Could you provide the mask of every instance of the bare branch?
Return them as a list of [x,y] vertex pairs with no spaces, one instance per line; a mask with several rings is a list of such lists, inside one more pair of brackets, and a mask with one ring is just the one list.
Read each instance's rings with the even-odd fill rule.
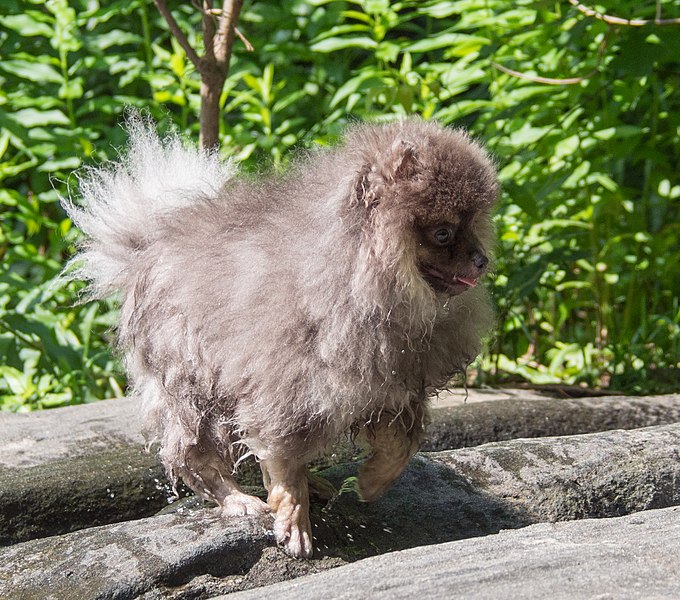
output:
[[514,77],[538,83],[549,85],[571,85],[580,83],[585,80],[594,76],[599,72],[603,57],[610,35],[613,27],[609,27],[607,33],[602,40],[598,48],[598,54],[595,67],[588,73],[582,76],[571,78],[550,78],[522,73],[509,68],[492,61],[491,65],[503,72]]
[[171,32],[185,52],[187,56],[194,66],[200,71],[201,65],[201,60],[200,58],[189,42],[186,36],[179,26],[172,14],[166,5],[165,0],[154,0],[154,2],[161,14],[167,22]]
[[243,2],[243,0],[224,0],[221,13],[218,18],[215,49],[215,58],[219,64],[228,63],[231,54],[235,33],[235,28]]
[[209,0],[204,0],[201,10],[202,16],[202,24],[204,43],[205,54],[204,57],[204,63],[213,64],[215,59],[214,43],[215,41],[215,20],[211,14],[212,8],[212,2]]
[[238,28],[235,28],[235,32],[236,34],[244,45],[246,49],[246,51],[250,52],[254,52],[254,47],[250,42]]
[[505,73],[514,77],[538,83],[550,85],[570,85],[577,84],[592,76],[598,72],[598,69],[595,69],[586,75],[573,78],[551,78],[527,74],[506,67],[496,62],[491,62],[492,66]]
[[584,5],[576,0],[569,0],[570,4],[587,16],[593,17],[612,25],[635,26],[643,26],[651,24],[660,26],[671,25],[680,25],[680,18],[672,19],[660,19],[660,6],[657,2],[657,9],[655,19],[627,19],[611,15],[604,14],[594,9]]
[[203,18],[203,33],[206,53],[203,60],[203,65],[201,87],[201,128],[200,142],[202,147],[207,149],[215,147],[219,143],[220,101],[220,96],[228,73],[237,24],[243,0],[225,0],[219,14],[215,14],[212,0],[203,0],[202,10]]
[[[215,8],[206,8],[198,6],[197,0],[192,0],[192,5],[199,10],[204,14],[209,14],[217,16],[221,16],[223,13],[223,9]],[[254,47],[251,43],[236,26],[234,29],[236,35],[241,41],[245,45],[246,51],[250,52],[254,52]]]

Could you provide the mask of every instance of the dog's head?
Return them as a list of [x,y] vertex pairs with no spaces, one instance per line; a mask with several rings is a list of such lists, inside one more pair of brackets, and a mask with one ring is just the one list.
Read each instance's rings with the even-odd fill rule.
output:
[[360,127],[348,142],[362,158],[362,166],[356,177],[353,193],[354,205],[365,213],[365,226],[376,255],[381,257],[384,264],[391,264],[411,278],[411,283],[425,283],[437,295],[455,296],[475,286],[488,268],[492,235],[491,212],[498,196],[498,185],[494,166],[486,153],[462,131],[444,128],[418,120],[409,120],[397,124]]

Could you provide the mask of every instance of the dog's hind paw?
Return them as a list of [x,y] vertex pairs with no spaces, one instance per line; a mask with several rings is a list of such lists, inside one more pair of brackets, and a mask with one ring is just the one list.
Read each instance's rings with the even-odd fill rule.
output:
[[222,515],[229,516],[259,515],[271,512],[269,506],[264,502],[258,498],[238,491],[234,491],[225,497],[220,508]]

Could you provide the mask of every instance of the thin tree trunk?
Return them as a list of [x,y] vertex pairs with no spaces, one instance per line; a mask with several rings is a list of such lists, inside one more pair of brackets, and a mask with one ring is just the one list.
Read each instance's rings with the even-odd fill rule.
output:
[[214,82],[207,82],[205,78],[202,78],[200,89],[201,100],[200,119],[200,131],[199,142],[201,147],[206,150],[214,148],[219,144],[220,100],[221,93],[225,78],[216,78]]
[[201,76],[200,146],[205,149],[212,149],[219,144],[220,98],[228,72],[236,31],[236,26],[244,0],[224,0],[221,9],[214,9],[212,0],[202,0],[202,22],[205,53],[202,57],[198,56],[167,7],[164,0],[154,0],[159,11],[166,21],[173,35],[178,41]]

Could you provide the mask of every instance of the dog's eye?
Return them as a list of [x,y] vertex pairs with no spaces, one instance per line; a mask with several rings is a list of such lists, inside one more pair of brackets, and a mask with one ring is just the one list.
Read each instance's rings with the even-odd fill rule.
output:
[[433,233],[433,238],[436,243],[440,245],[447,245],[451,241],[453,237],[453,233],[450,227],[441,227],[436,229]]

